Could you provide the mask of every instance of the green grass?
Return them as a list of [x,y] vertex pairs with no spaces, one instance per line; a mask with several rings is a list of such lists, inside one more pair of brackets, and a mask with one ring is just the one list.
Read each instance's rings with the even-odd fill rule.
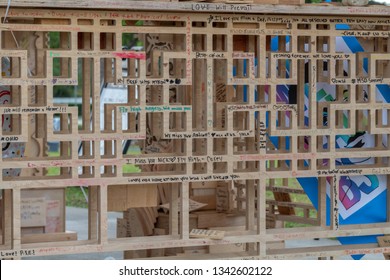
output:
[[[65,191],[65,196],[66,206],[78,207],[83,208],[87,208],[88,206],[88,204],[80,187],[67,187]],[[87,196],[88,196],[88,188],[84,188],[84,190]]]
[[58,167],[50,167],[48,168],[47,169],[47,176],[56,176],[60,175],[60,168]]
[[[290,194],[291,200],[292,202],[296,202],[312,204],[310,200],[306,194]],[[286,221],[284,223],[284,227],[287,228],[304,227],[308,227],[312,225]],[[301,187],[297,179],[293,178],[289,178],[288,181],[288,186],[291,188],[297,189],[301,189]],[[303,209],[297,208],[295,210],[296,215],[302,217],[304,216]],[[266,194],[266,198],[269,199],[274,199],[274,195],[271,191],[267,191]],[[275,186],[283,186],[283,180],[281,179],[276,179],[275,182]],[[317,210],[310,210],[310,214],[309,212],[310,217],[315,218],[317,214]]]

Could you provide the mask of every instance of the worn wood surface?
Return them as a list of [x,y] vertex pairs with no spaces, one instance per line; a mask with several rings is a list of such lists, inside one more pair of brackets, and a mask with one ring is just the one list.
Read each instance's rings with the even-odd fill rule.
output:
[[[328,5],[321,10],[321,15],[314,15],[314,6],[290,6],[286,6],[118,1],[114,2],[80,2],[67,9],[73,2],[39,3],[52,9],[20,9],[21,1],[15,1],[2,27],[0,56],[10,62],[10,75],[2,75],[1,83],[9,87],[14,99],[0,107],[0,113],[13,119],[11,130],[1,130],[2,144],[28,142],[26,157],[1,159],[2,219],[2,255],[29,250],[36,256],[104,251],[139,251],[140,255],[130,257],[171,256],[186,258],[200,249],[200,258],[288,258],[319,257],[366,253],[389,253],[389,247],[378,248],[376,244],[292,249],[267,247],[274,242],[296,239],[390,234],[389,222],[370,224],[344,225],[340,223],[345,200],[352,198],[341,183],[346,177],[388,175],[388,145],[390,104],[376,99],[376,86],[390,84],[388,45],[390,15],[388,7],[336,8]],[[22,201],[25,188],[42,193],[51,189],[61,190],[70,186],[88,186],[88,240],[58,240],[37,236],[34,243],[24,244],[21,228],[24,216]],[[319,189],[317,210],[311,203],[294,202],[290,194],[306,196],[294,179],[314,177],[319,181],[311,187]],[[364,148],[339,148],[336,140],[337,136],[362,133],[372,134],[373,144]],[[227,232],[222,240],[190,239],[190,230],[235,226],[241,229]],[[68,104],[56,105],[54,91],[59,86],[71,87],[81,94],[80,108]],[[119,239],[109,240],[107,234],[107,212],[111,210],[126,210],[127,216],[118,223]],[[358,38],[366,51],[355,54],[337,48],[339,37]],[[123,92],[125,97],[122,101],[103,99],[101,93],[104,84]],[[335,93],[326,100],[317,101],[318,81],[333,88]],[[302,223],[310,226],[303,228],[266,228],[271,221]],[[364,165],[339,165],[340,158],[373,158]],[[237,253],[218,247],[218,254],[207,252],[207,246],[230,246],[238,243],[244,244]],[[58,155],[50,156],[45,150],[48,142],[59,143]],[[59,33],[60,45],[50,47],[48,32]],[[331,200],[330,225],[326,224],[326,199]],[[289,91],[296,85],[296,92],[289,92],[285,99],[281,98],[280,85]],[[206,204],[194,212],[192,200]],[[20,174],[4,174],[11,169],[21,169]],[[350,30],[335,28],[340,24],[349,24]],[[39,69],[32,68],[34,58],[39,60]],[[58,174],[51,175],[46,171],[58,167]],[[129,150],[123,151],[128,139],[132,141]],[[137,42],[144,48],[129,50]],[[153,188],[151,197],[142,186]],[[54,64],[60,64],[60,74],[55,71]],[[158,210],[145,207],[165,205]],[[53,127],[58,117],[61,126]],[[37,37],[37,41],[31,50],[31,43]],[[43,219],[36,226],[42,227]]]
[[[282,5],[260,4],[216,3],[177,2],[151,1],[87,1],[61,0],[59,1],[45,0],[40,1],[12,0],[12,7],[35,7],[40,8],[45,7],[49,8],[94,9],[125,9],[138,10],[161,11],[173,11],[192,12],[196,11],[207,12],[230,12],[253,13],[299,14],[310,14],[345,15],[390,15],[390,8],[385,6],[377,5],[362,7],[349,6],[331,5],[326,4],[318,5]],[[0,5],[7,6],[8,1],[2,0]]]

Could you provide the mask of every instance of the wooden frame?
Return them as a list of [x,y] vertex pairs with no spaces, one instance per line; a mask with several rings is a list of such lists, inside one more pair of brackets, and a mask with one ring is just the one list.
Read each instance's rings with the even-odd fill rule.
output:
[[[390,247],[380,247],[376,244],[366,244],[287,249],[273,246],[273,242],[283,242],[287,240],[389,234],[389,209],[383,209],[387,217],[387,222],[371,224],[339,225],[339,180],[344,175],[389,175],[389,151],[379,140],[390,135],[388,121],[381,117],[382,111],[390,109],[390,105],[375,100],[375,86],[390,83],[390,73],[388,63],[390,9],[386,7],[342,8],[324,7],[322,15],[312,15],[315,9],[308,5],[292,11],[285,6],[242,5],[144,2],[110,2],[110,9],[118,7],[117,11],[106,11],[107,2],[88,10],[90,2],[73,4],[72,10],[59,8],[71,5],[65,1],[51,10],[53,3],[48,2],[45,9],[19,8],[23,1],[15,1],[2,26],[0,57],[12,60],[12,76],[2,76],[1,83],[13,89],[19,88],[10,105],[0,107],[0,114],[13,116],[13,130],[1,133],[2,142],[26,143],[26,155],[21,158],[2,158],[0,164],[1,169],[22,169],[18,176],[2,176],[0,183],[3,194],[3,240],[0,250],[2,258],[21,258],[27,254],[37,256],[93,252],[183,248],[194,252],[199,246],[245,244],[244,250],[237,252],[219,250],[215,253],[190,254],[182,251],[168,254],[156,250],[150,257],[195,259],[202,258],[256,259],[322,257],[374,253],[390,253]],[[21,191],[30,188],[42,190],[70,186],[89,186],[89,239],[82,241],[64,237],[68,241],[36,242],[32,237],[28,243],[22,242],[20,217]],[[107,236],[108,188],[153,184],[161,201],[146,205],[144,210],[133,211],[132,203],[127,204],[129,217],[139,215],[150,222],[141,226],[147,229],[158,220],[155,207],[168,202],[169,213],[167,228],[155,228],[151,236],[140,236],[133,232],[110,241]],[[292,202],[289,193],[304,194],[290,185],[293,178],[318,177],[319,203],[316,211],[312,205]],[[362,129],[375,136],[375,147],[362,149],[338,149],[334,140],[337,135],[354,134]],[[214,213],[192,208],[190,197],[194,195],[195,183],[214,182],[218,185],[202,191],[216,198]],[[74,106],[56,104],[53,93],[56,86],[74,87],[78,84],[82,95],[81,110]],[[102,80],[127,90],[127,102],[105,104],[103,113],[100,104]],[[363,54],[346,53],[336,49],[336,39],[342,36],[355,37],[368,48]],[[224,239],[191,238],[189,233],[194,228],[226,228]],[[319,81],[335,87],[336,97],[334,101],[317,103],[316,86]],[[277,85],[296,85],[296,103],[277,100]],[[58,142],[60,146],[59,156],[53,158],[44,153],[29,153],[34,142],[44,151],[47,142]],[[374,163],[352,167],[336,165],[336,160],[344,158],[375,157]],[[267,219],[308,223],[309,228],[267,228]],[[123,34],[134,34],[144,47],[141,51],[122,49]],[[128,140],[140,147],[141,154],[123,154],[121,145]],[[53,50],[44,38],[50,32],[60,33],[60,45]],[[331,213],[330,224],[326,223],[326,189],[328,184],[330,188]],[[136,173],[124,173],[124,165],[135,165],[141,170]],[[47,176],[47,167],[59,167],[59,175]],[[368,99],[360,98],[361,87],[367,87]],[[336,29],[337,24],[350,24],[351,30]],[[59,129],[53,129],[53,122],[59,116],[61,124]],[[53,72],[53,62],[61,65],[60,74]],[[365,61],[369,66],[366,75],[360,70]],[[266,191],[274,192],[274,199],[266,200]],[[325,107],[328,114],[328,124],[322,122]],[[307,91],[309,109],[305,109],[305,86]],[[349,89],[348,99],[342,98],[345,87]],[[305,210],[302,217],[296,215],[298,207]],[[323,145],[323,136],[329,139],[326,149]],[[348,74],[343,75],[344,65],[348,65]],[[270,47],[277,36],[277,48]],[[368,123],[358,123],[366,115]]]

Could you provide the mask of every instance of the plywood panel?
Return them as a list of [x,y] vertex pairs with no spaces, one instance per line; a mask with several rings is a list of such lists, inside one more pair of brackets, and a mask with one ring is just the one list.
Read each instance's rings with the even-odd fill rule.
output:
[[130,208],[145,207],[156,207],[158,198],[157,197],[157,185],[113,185],[108,187],[108,211],[125,211]]

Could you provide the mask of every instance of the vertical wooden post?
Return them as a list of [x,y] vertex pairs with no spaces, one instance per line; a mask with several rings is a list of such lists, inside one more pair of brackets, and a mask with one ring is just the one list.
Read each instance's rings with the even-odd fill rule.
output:
[[99,205],[98,204],[100,203],[99,198],[100,198],[99,194],[100,190],[99,191],[99,186],[89,186],[88,189],[88,239],[91,240],[97,240],[98,238],[98,226],[100,225],[97,220],[98,214],[100,215]]
[[3,199],[2,197],[3,205],[3,216],[2,220],[3,224],[2,228],[3,230],[3,243],[5,247],[11,249],[13,236],[13,231],[12,227],[13,223],[13,203],[12,190],[6,189],[8,190],[3,190]]
[[180,220],[181,226],[180,228],[181,238],[185,240],[189,238],[189,183],[184,181],[181,185],[181,195],[180,199],[181,199]]
[[338,230],[340,225],[339,224],[339,197],[339,177],[335,175],[335,176],[331,178],[331,192],[330,190],[331,196],[330,195],[331,205],[331,209],[330,213],[331,217],[330,221],[331,227],[334,230]]
[[[12,191],[13,220],[12,229],[12,249],[18,252],[21,248],[21,190],[18,188],[14,188]],[[20,259],[20,256],[16,257]]]
[[108,243],[108,227],[107,220],[108,222],[107,209],[107,185],[102,185],[99,187],[95,188],[99,188],[98,193],[98,202],[99,204],[98,209],[99,213],[98,218],[98,240],[100,245],[104,245]]

